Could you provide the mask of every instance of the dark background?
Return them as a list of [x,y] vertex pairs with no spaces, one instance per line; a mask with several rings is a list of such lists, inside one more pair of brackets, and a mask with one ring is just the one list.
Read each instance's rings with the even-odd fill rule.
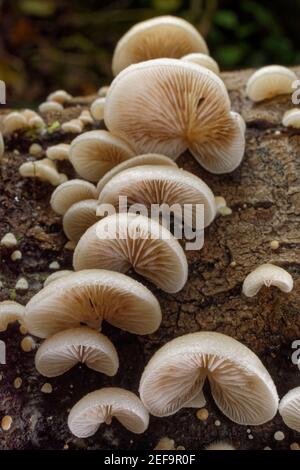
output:
[[93,93],[102,85],[109,83],[111,79],[110,63],[113,50],[118,38],[136,22],[158,15],[169,14],[181,16],[193,23],[206,38],[212,55],[218,62],[222,69],[234,69],[276,63],[291,65],[300,63],[300,0],[259,1],[255,0],[118,0],[102,1],[90,0],[0,0],[1,35],[0,46],[0,78],[7,83],[7,100],[9,106],[22,106],[39,104],[52,89],[63,88],[75,95]]

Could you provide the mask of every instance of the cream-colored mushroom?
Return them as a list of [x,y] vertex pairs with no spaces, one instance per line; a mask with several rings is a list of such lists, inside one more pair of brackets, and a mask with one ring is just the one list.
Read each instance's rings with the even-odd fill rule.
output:
[[69,102],[72,98],[72,96],[64,90],[57,90],[48,95],[47,100],[47,101],[56,102],[62,104],[62,105]]
[[78,120],[79,118],[82,121],[84,125],[89,125],[94,123],[94,120],[89,110],[83,110],[79,116]]
[[191,214],[191,222],[195,226],[197,205],[204,205],[204,226],[197,228],[202,229],[210,224],[216,215],[214,196],[210,188],[201,179],[189,172],[176,168],[166,166],[152,165],[143,165],[136,167],[127,169],[117,174],[104,186],[99,197],[99,204],[111,204],[115,207],[118,207],[120,196],[127,197],[128,205],[137,204],[141,204],[151,210],[151,204],[167,204],[173,211],[175,216],[182,218],[183,211],[187,212],[189,207]]
[[103,176],[99,181],[97,185],[97,190],[98,196],[106,184],[106,183],[111,180],[113,176],[127,169],[143,165],[157,165],[166,166],[177,167],[176,163],[168,157],[158,154],[146,154],[133,157],[120,163],[114,167]]
[[78,242],[83,235],[89,227],[96,223],[99,219],[96,213],[97,207],[97,201],[94,199],[88,199],[86,200],[82,200],[71,205],[65,213],[63,217],[63,229],[67,237],[74,242]]
[[160,153],[175,159],[187,149],[204,168],[213,173],[225,173],[233,171],[240,163],[244,154],[245,142],[244,130],[239,119],[230,112],[230,100],[223,81],[215,74],[209,70],[196,64],[173,59],[157,59],[133,65],[122,71],[113,81],[108,92],[106,99],[104,120],[107,127],[112,133],[129,142],[137,154]]
[[51,196],[50,203],[53,210],[60,215],[64,215],[69,208],[74,204],[80,201],[88,199],[95,199],[97,195],[95,186],[91,183],[83,180],[77,179],[72,179],[58,186],[54,191]]
[[96,182],[108,171],[117,164],[134,156],[133,150],[129,147],[127,143],[116,137],[104,130],[86,132],[77,137],[72,141],[70,151],[70,160],[78,174],[85,179]]
[[39,129],[44,127],[45,126],[45,122],[44,121],[39,115],[35,116],[30,119],[29,118],[28,125],[29,127]]
[[82,132],[83,128],[83,122],[79,119],[72,119],[72,120],[65,122],[61,125],[61,129],[65,132],[67,133],[71,133],[78,134]]
[[205,448],[205,450],[214,451],[219,451],[236,450],[231,444],[225,441],[217,441],[209,445]]
[[282,124],[286,127],[290,127],[298,129],[300,128],[300,108],[294,108],[285,112],[282,120]]
[[126,429],[137,434],[143,433],[147,428],[149,423],[149,414],[140,400],[135,394],[124,389],[108,387],[89,393],[77,402],[71,410],[68,419],[68,425],[71,432],[77,437],[84,438],[91,436],[96,433],[102,423],[110,425],[114,416]]
[[92,329],[85,327],[78,327],[59,332],[44,341],[39,348],[35,357],[35,366],[39,373],[47,377],[55,377],[65,373],[79,362],[84,364],[91,369],[105,374],[109,376],[114,376],[117,372],[119,365],[119,361],[117,352],[112,342],[104,335]]
[[278,397],[275,386],[269,374],[259,359],[251,350],[231,337],[216,332],[198,332],[185,335],[172,340],[157,351],[147,364],[140,382],[140,397],[149,412],[155,416],[167,416],[175,413],[186,405],[193,397],[197,397],[202,389],[206,379],[208,379],[213,397],[220,410],[230,419],[238,424],[251,425],[260,425],[272,419],[276,414],[278,407]]
[[48,276],[44,282],[44,287],[45,287],[55,280],[60,279],[68,275],[73,273],[75,271],[69,270],[61,270],[54,272]]
[[8,135],[20,130],[24,129],[27,125],[27,121],[23,114],[19,112],[11,112],[4,117],[3,122],[3,133],[4,135]]
[[251,273],[247,275],[243,283],[243,293],[248,297],[252,297],[256,295],[263,286],[269,287],[274,286],[278,287],[282,291],[288,293],[293,289],[293,279],[291,275],[284,269],[278,266],[268,263],[261,265],[252,271]]
[[141,22],[133,26],[118,42],[113,55],[112,66],[113,74],[116,75],[130,65],[136,63],[158,58],[179,58],[189,53],[198,52],[208,54],[208,49],[205,41],[197,29],[183,19],[171,16],[162,16]]
[[123,274],[102,270],[87,270],[74,273],[52,282],[32,297],[26,306],[24,317],[25,326],[30,333],[41,338],[45,338],[65,329],[81,326],[87,326],[100,331],[103,320],[117,327],[129,332],[142,335],[152,333],[158,329],[161,322],[161,312],[159,304],[154,295],[144,286],[140,283]]
[[4,154],[4,151],[5,149],[3,137],[1,131],[0,133],[0,160],[1,160]]
[[279,95],[292,93],[293,90],[292,85],[295,80],[297,80],[297,75],[292,71],[284,66],[274,65],[270,65],[261,68],[251,75],[247,83],[246,91],[247,95],[252,101],[257,102],[272,98]]
[[174,293],[182,289],[186,283],[188,270],[186,257],[179,243],[168,230],[157,222],[144,216],[127,213],[121,213],[105,217],[88,229],[79,241],[74,251],[73,264],[76,271],[99,267],[125,273],[132,267],[138,273],[151,281],[166,292]]
[[62,113],[64,109],[62,105],[60,103],[53,101],[48,101],[41,103],[39,106],[39,110],[42,114],[45,113]]
[[69,158],[70,144],[61,143],[53,146],[48,147],[46,151],[46,155],[49,159],[54,160],[68,160]]
[[34,161],[26,162],[21,165],[19,169],[21,176],[25,177],[29,177],[38,178],[44,181],[48,181],[50,183],[54,186],[58,186],[59,185],[67,180],[67,175],[58,172],[55,164],[51,159],[46,158],[38,161]]
[[181,60],[197,64],[206,68],[218,75],[220,74],[220,70],[218,65],[216,61],[213,58],[206,54],[202,53],[191,53],[182,57]]
[[91,114],[95,120],[102,120],[104,117],[104,111],[105,99],[103,96],[102,98],[98,98],[94,101],[93,102],[90,109]]
[[22,324],[25,308],[25,307],[20,304],[19,303],[14,301],[7,300],[5,301],[0,302],[0,332],[2,332],[6,330],[8,326],[8,324],[13,323],[17,321]]
[[98,95],[101,97],[105,97],[108,91],[109,87],[110,86],[106,85],[101,87],[100,87],[98,91]]
[[281,400],[279,406],[279,412],[282,417],[284,422],[289,428],[300,432],[300,386],[290,390]]

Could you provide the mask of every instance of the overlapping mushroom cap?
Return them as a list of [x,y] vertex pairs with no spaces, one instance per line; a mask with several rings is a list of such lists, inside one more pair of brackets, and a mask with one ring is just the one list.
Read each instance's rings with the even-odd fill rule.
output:
[[89,227],[93,225],[99,218],[96,214],[97,206],[97,201],[94,199],[88,199],[77,202],[70,206],[66,212],[63,217],[63,228],[66,235],[71,241],[77,242]]
[[64,215],[67,210],[75,203],[85,199],[92,199],[96,197],[96,189],[94,185],[86,181],[78,179],[73,179],[59,185],[54,191],[51,196],[50,203],[53,210],[60,215]]
[[119,197],[122,196],[127,197],[128,205],[137,204],[142,204],[149,209],[151,209],[151,204],[167,204],[170,209],[173,207],[175,215],[182,218],[183,211],[191,211],[191,223],[195,221],[195,217],[197,205],[204,205],[204,225],[201,229],[209,225],[214,219],[216,212],[214,196],[211,190],[206,183],[196,176],[188,172],[181,169],[164,166],[144,165],[122,171],[116,175],[104,186],[99,197],[99,204],[111,204],[115,207],[118,207]]
[[162,16],[141,22],[133,26],[118,42],[113,55],[112,68],[115,76],[123,69],[132,64],[162,57],[171,58],[179,58],[187,54],[194,52],[199,52],[208,54],[208,49],[205,41],[197,29],[183,19],[171,16]]
[[91,436],[96,433],[99,427],[103,423],[110,424],[114,416],[125,428],[134,433],[138,434],[142,433],[147,429],[149,422],[149,414],[140,400],[135,394],[124,389],[113,387],[108,387],[89,393],[76,403],[70,412],[68,419],[68,426],[72,433],[78,437],[85,438]]
[[71,274],[52,282],[35,295],[26,305],[24,317],[25,326],[30,333],[41,338],[45,338],[65,329],[77,327],[83,325],[100,330],[103,319],[115,326],[130,332],[140,334],[150,334],[159,327],[161,320],[161,310],[158,302],[152,293],[140,283],[123,274],[98,269],[100,270],[87,270]]
[[187,279],[188,268],[186,257],[179,243],[168,230],[157,222],[144,216],[128,213],[121,213],[106,217],[89,228],[81,238],[74,251],[73,264],[76,271],[84,269],[100,268],[126,273],[132,266],[136,272],[150,280],[157,286],[167,292],[174,293],[182,289]]
[[17,302],[9,300],[7,300],[5,301],[0,302],[0,332],[5,331],[7,328],[8,324],[13,323],[18,320],[22,324],[25,307],[20,304]]
[[224,414],[233,421],[240,424],[257,425],[264,423],[272,419],[277,412],[278,404],[278,397],[275,386],[269,374],[257,356],[244,345],[230,337],[219,333],[209,332],[202,332],[184,335],[169,342],[156,352],[147,365],[143,373],[140,383],[140,395],[143,402],[150,413],[156,416],[167,416],[175,413],[201,392],[206,377],[209,381],[212,394],[217,405]]
[[236,116],[230,113],[230,100],[223,81],[215,74],[209,70],[196,64],[174,59],[156,59],[129,66],[118,75],[111,84],[106,99],[104,119],[107,127],[112,133],[129,142],[137,154],[148,153],[160,153],[175,159],[188,148],[202,166],[213,173],[224,173],[233,171],[240,163],[244,154],[245,142],[244,130]]
[[279,412],[283,419],[286,425],[290,428],[299,432],[300,432],[300,387],[296,387],[288,392],[281,400],[279,406]]

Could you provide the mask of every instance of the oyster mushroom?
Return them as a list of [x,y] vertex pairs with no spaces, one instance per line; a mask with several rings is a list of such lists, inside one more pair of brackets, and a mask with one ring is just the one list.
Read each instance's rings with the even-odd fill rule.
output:
[[64,182],[68,179],[66,175],[58,172],[55,163],[51,160],[47,158],[37,161],[31,161],[23,163],[19,168],[19,173],[20,171],[21,176],[26,177],[38,178],[44,181],[47,181],[54,186],[58,186]]
[[268,263],[261,265],[255,269],[249,274],[246,277],[243,283],[243,293],[248,297],[252,297],[256,295],[263,286],[269,287],[274,286],[278,287],[282,291],[288,293],[293,289],[293,278],[287,271],[282,268],[272,264]]
[[88,229],[79,241],[74,251],[73,264],[76,271],[93,268],[102,268],[125,273],[132,267],[139,274],[152,281],[156,286],[169,293],[179,292],[186,283],[188,270],[186,257],[179,243],[168,230],[157,222],[144,216],[128,213],[121,213],[105,217]]
[[40,113],[44,114],[45,113],[62,113],[64,109],[62,105],[60,103],[53,101],[47,101],[40,104],[38,110],[39,108]]
[[94,120],[89,110],[85,109],[81,112],[81,113],[78,119],[80,119],[83,123],[85,125],[90,125],[94,123]]
[[17,321],[19,321],[19,323],[22,323],[25,309],[25,307],[20,304],[19,303],[14,301],[7,300],[5,301],[0,302],[0,332],[6,331],[8,324],[13,323]]
[[68,419],[68,425],[71,432],[77,437],[84,438],[91,436],[96,433],[99,427],[103,423],[110,425],[114,416],[125,428],[134,433],[139,434],[143,433],[147,429],[149,422],[149,414],[140,400],[135,394],[124,389],[108,387],[90,393],[85,396],[74,405],[70,412]]
[[78,327],[59,332],[44,341],[39,348],[35,357],[35,366],[39,373],[47,377],[55,377],[63,374],[79,362],[83,363],[91,369],[105,374],[109,376],[114,376],[117,372],[119,365],[119,361],[117,352],[111,341],[104,335],[92,329],[85,327]]
[[76,171],[80,176],[87,180],[96,182],[108,171],[117,164],[134,156],[134,153],[127,143],[116,137],[104,130],[86,132],[77,137],[72,141],[70,151],[70,160]]
[[63,229],[65,233],[69,240],[76,242],[80,239],[87,229],[97,222],[99,218],[96,213],[97,207],[97,201],[94,199],[87,199],[75,203],[68,208],[63,217]]
[[96,120],[102,120],[104,116],[104,112],[105,98],[103,97],[101,98],[97,98],[92,104],[90,110],[92,117]]
[[244,153],[245,143],[244,130],[236,116],[230,113],[230,100],[223,81],[215,74],[208,69],[192,63],[173,59],[158,59],[133,65],[124,70],[115,78],[110,87],[106,99],[104,118],[107,128],[115,135],[129,142],[136,154],[161,153],[175,159],[188,148],[194,157],[204,168],[213,173],[225,173],[233,171],[241,162]]
[[286,127],[290,127],[299,129],[300,127],[300,109],[298,108],[294,108],[285,112],[282,120],[282,124]]
[[289,428],[300,432],[300,387],[296,387],[288,392],[281,400],[279,406],[279,412],[282,417],[284,422]]
[[46,280],[44,282],[44,287],[45,287],[49,284],[55,280],[59,279],[73,273],[75,271],[69,270],[60,270],[55,272],[54,272],[48,276]]
[[58,89],[60,90],[56,90],[48,95],[47,100],[47,101],[56,102],[62,104],[62,105],[71,101],[72,97],[71,95],[64,90]]
[[113,55],[112,66],[113,74],[116,75],[128,66],[132,64],[162,57],[179,58],[191,52],[200,52],[208,54],[208,49],[205,41],[197,29],[183,19],[171,16],[162,16],[141,22],[133,26],[118,42]]
[[168,157],[158,154],[144,154],[146,155],[141,155],[131,158],[120,163],[114,167],[103,176],[99,181],[97,185],[97,190],[98,196],[103,188],[109,180],[111,180],[113,176],[127,169],[143,165],[157,165],[166,166],[177,167],[177,164]]
[[4,135],[8,135],[20,130],[21,130],[27,127],[27,121],[25,117],[22,113],[18,112],[11,112],[4,117],[3,122],[3,133]]
[[206,54],[202,53],[191,53],[182,57],[181,60],[197,64],[206,68],[218,75],[220,74],[220,70],[218,65],[216,61],[213,58]]
[[252,101],[257,102],[272,98],[279,95],[292,93],[293,89],[292,85],[295,80],[297,80],[297,75],[292,71],[284,66],[274,65],[270,65],[261,68],[252,74],[247,83],[246,90],[247,95]]
[[49,159],[54,160],[69,160],[69,156],[70,144],[61,143],[56,145],[48,147],[46,151],[46,155]]
[[45,338],[65,329],[86,326],[100,331],[103,319],[104,320],[117,327],[129,332],[139,334],[149,334],[157,330],[161,322],[161,310],[158,302],[152,293],[140,283],[123,274],[102,270],[87,270],[71,274],[52,282],[31,298],[26,306],[24,316],[24,322],[27,329],[30,333],[41,338]]
[[126,196],[129,205],[139,203],[150,209],[152,204],[160,204],[164,203],[174,207],[175,215],[181,216],[183,207],[187,211],[187,204],[191,205],[195,223],[195,212],[197,204],[204,204],[204,227],[208,226],[213,220],[216,214],[214,196],[211,190],[201,179],[189,172],[176,168],[164,166],[143,165],[136,167],[127,169],[116,175],[104,186],[99,197],[99,204],[111,204],[117,208],[120,196]]
[[166,416],[174,414],[183,407],[194,397],[198,396],[207,377],[210,384],[212,395],[218,407],[227,417],[238,424],[251,425],[259,425],[271,420],[276,414],[278,407],[278,397],[275,386],[269,374],[259,359],[251,350],[231,337],[216,332],[198,332],[185,335],[172,340],[157,351],[148,363],[143,373],[140,383],[140,397],[149,412],[155,416]]
[[69,133],[80,134],[82,131],[84,126],[83,122],[79,119],[72,119],[72,120],[65,122],[61,125],[61,128],[64,132]]
[[51,196],[50,203],[53,210],[60,215],[64,215],[69,208],[75,203],[87,199],[91,199],[96,198],[96,189],[93,184],[83,180],[77,179],[73,179],[59,185],[54,191]]

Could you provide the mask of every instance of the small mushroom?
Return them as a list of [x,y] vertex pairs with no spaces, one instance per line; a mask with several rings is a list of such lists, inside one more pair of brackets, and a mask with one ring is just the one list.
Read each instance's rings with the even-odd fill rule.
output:
[[106,86],[101,86],[98,91],[98,95],[101,97],[105,97],[108,91],[109,87],[108,85],[104,85]]
[[45,126],[45,122],[44,121],[40,116],[37,115],[28,120],[28,125],[29,127],[37,129],[43,128]]
[[251,350],[231,337],[216,332],[198,332],[185,335],[172,340],[157,351],[148,363],[142,375],[139,388],[141,400],[152,415],[161,417],[171,415],[187,405],[192,398],[197,396],[202,389],[206,379],[209,381],[212,395],[219,409],[230,419],[238,424],[249,425],[260,425],[272,419],[276,414],[278,407],[278,397],[275,386],[269,374],[259,359]]
[[292,85],[295,80],[297,80],[297,75],[292,71],[284,66],[274,65],[270,65],[261,68],[252,74],[247,83],[246,91],[247,95],[252,101],[257,102],[272,98],[279,95],[292,93],[293,90]]
[[191,52],[199,52],[208,54],[208,49],[205,41],[197,29],[189,23],[183,19],[171,16],[162,16],[141,22],[135,25],[121,38],[117,44],[113,55],[112,66],[113,74],[116,75],[130,65],[152,59],[161,58],[179,58]]
[[279,412],[282,417],[284,422],[289,428],[300,432],[300,386],[290,390],[281,400],[279,406]]
[[11,112],[4,117],[3,122],[3,133],[4,135],[8,135],[20,130],[24,129],[27,125],[27,121],[23,114],[19,112]]
[[6,248],[11,248],[15,247],[18,243],[16,236],[13,233],[9,232],[2,237],[0,241],[0,245],[5,247]]
[[45,338],[65,329],[86,326],[100,331],[103,320],[117,327],[129,332],[142,335],[152,333],[157,330],[161,322],[161,311],[158,301],[150,291],[140,283],[123,274],[104,270],[87,270],[74,273],[52,282],[31,298],[26,306],[24,317],[25,326],[30,333],[38,337]]
[[20,304],[19,303],[14,301],[7,300],[5,301],[0,302],[0,332],[6,331],[8,324],[18,321],[21,323],[23,322],[23,317],[25,309],[25,307]]
[[76,171],[80,176],[87,180],[96,182],[108,171],[117,164],[134,156],[135,155],[127,143],[116,137],[104,130],[97,130],[83,133],[72,141],[70,151],[70,160]]
[[188,148],[196,160],[207,170],[216,174],[232,172],[241,163],[245,147],[245,138],[244,129],[236,115],[230,112],[230,100],[224,83],[218,76],[209,70],[193,63],[172,59],[156,59],[133,65],[122,71],[112,82],[106,98],[104,120],[107,128],[115,135],[129,142],[136,154],[155,153],[164,154],[175,160]]
[[249,297],[254,297],[259,291],[263,286],[269,287],[274,286],[278,287],[282,291],[288,293],[293,289],[293,278],[287,271],[282,268],[272,264],[268,263],[261,265],[255,269],[249,274],[246,277],[243,283],[243,294]]
[[62,105],[69,102],[72,98],[72,96],[64,90],[58,89],[60,90],[57,90],[48,95],[47,100],[47,101],[56,102],[62,104]]
[[127,169],[143,165],[157,165],[166,166],[177,167],[176,163],[168,157],[158,154],[144,154],[146,155],[141,155],[131,158],[120,163],[114,167],[103,176],[99,181],[97,185],[97,190],[98,196],[103,188],[109,180],[111,180],[113,176]]
[[86,199],[96,199],[96,189],[93,184],[83,180],[77,179],[72,179],[58,186],[54,191],[51,196],[50,203],[52,208],[57,214],[64,215],[66,212],[73,204]]
[[82,200],[71,205],[65,213],[63,217],[63,229],[65,233],[69,240],[76,242],[80,239],[87,229],[97,222],[99,218],[96,213],[98,202],[94,199],[89,199],[85,200]]
[[72,120],[65,122],[61,125],[61,128],[64,132],[69,133],[79,134],[82,132],[83,128],[83,122],[79,119],[72,119]]
[[285,112],[282,120],[282,124],[286,127],[290,127],[298,129],[300,128],[300,108],[294,108]]
[[99,204],[111,204],[117,208],[120,196],[126,196],[128,200],[128,204],[142,204],[149,209],[151,209],[151,204],[160,204],[164,203],[174,208],[174,215],[182,218],[182,211],[185,205],[190,205],[193,212],[193,222],[195,226],[195,218],[196,208],[198,204],[204,205],[204,227],[208,226],[213,220],[216,214],[214,195],[211,190],[201,179],[189,172],[176,168],[165,166],[144,165],[127,169],[116,175],[104,186],[99,197]]
[[105,99],[103,96],[102,98],[98,98],[94,101],[93,102],[90,109],[91,114],[95,120],[99,120],[97,121],[103,120],[104,116],[104,111]]
[[0,162],[2,158],[3,157],[5,148],[2,134],[0,131]]
[[79,241],[74,251],[73,264],[76,271],[100,267],[104,269],[126,273],[131,267],[139,274],[150,280],[157,286],[167,292],[172,293],[180,291],[184,286],[187,280],[188,268],[185,254],[179,243],[167,229],[154,220],[147,217],[130,213],[121,213],[105,217],[88,229]]
[[48,147],[46,151],[46,155],[49,159],[54,160],[69,160],[69,156],[70,146],[69,144],[61,143],[56,145]]
[[92,118],[91,112],[85,109],[85,110],[82,111],[78,119],[80,119],[83,123],[85,125],[89,125],[94,123],[93,116]]
[[68,425],[71,432],[76,436],[82,438],[86,438],[96,433],[102,423],[111,424],[113,416],[127,429],[131,432],[138,434],[142,433],[147,429],[149,422],[149,414],[140,400],[135,394],[124,389],[108,387],[90,393],[85,396],[74,405],[70,412],[68,419]]
[[35,366],[39,373],[47,377],[55,377],[65,373],[79,362],[84,364],[91,369],[105,374],[109,376],[114,376],[117,372],[119,365],[119,361],[117,352],[111,341],[104,335],[92,329],[85,327],[78,327],[59,332],[44,341],[37,351],[35,358]]
[[69,270],[59,270],[61,271],[57,271],[49,275],[45,281],[44,282],[44,287],[46,287],[48,285],[52,282],[58,279],[62,279],[61,278],[73,273],[75,271]]
[[194,63],[198,65],[202,66],[210,70],[215,73],[215,74],[220,75],[220,71],[219,67],[217,63],[213,58],[206,54],[202,53],[191,53],[182,57],[181,60]]
[[40,113],[44,114],[45,113],[62,113],[64,109],[62,105],[60,103],[53,101],[48,101],[44,102],[39,105],[39,109]]
[[225,451],[229,450],[229,451],[233,450],[237,450],[231,444],[225,441],[217,441],[209,445],[205,448],[205,450],[214,451]]
[[67,180],[67,175],[58,172],[55,164],[51,159],[46,158],[38,161],[34,161],[26,162],[21,165],[19,169],[21,176],[25,177],[29,177],[38,178],[44,181],[47,181],[54,186],[58,186],[59,185]]

